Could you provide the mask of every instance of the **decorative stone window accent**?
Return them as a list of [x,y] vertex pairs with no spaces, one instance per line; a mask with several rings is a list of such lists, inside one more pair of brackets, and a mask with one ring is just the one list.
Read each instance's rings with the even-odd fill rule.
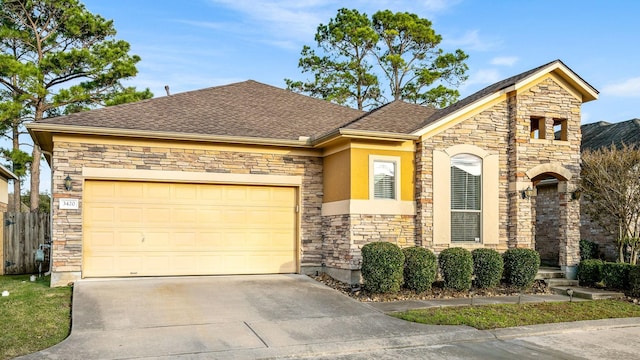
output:
[[553,120],[554,138],[555,140],[568,141],[567,120],[568,119],[560,118],[554,118]]
[[545,118],[543,117],[532,116],[530,119],[530,138],[533,139],[546,139],[545,120]]
[[369,160],[369,199],[378,199],[399,200],[400,194],[400,157],[386,156],[370,155]]
[[477,156],[463,153],[451,157],[451,242],[480,242],[481,238],[482,208],[481,204],[482,192],[482,159]]

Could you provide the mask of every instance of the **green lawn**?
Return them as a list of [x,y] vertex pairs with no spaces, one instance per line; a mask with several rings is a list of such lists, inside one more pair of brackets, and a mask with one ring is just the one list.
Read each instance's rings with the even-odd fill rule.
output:
[[640,317],[640,306],[628,302],[611,300],[575,302],[557,302],[526,304],[509,304],[474,306],[428,308],[389,314],[402,319],[420,323],[436,325],[467,325],[481,330],[549,323],[568,322],[584,320],[591,320],[613,318]]
[[0,360],[8,359],[47,348],[58,343],[68,336],[70,329],[71,297],[71,287],[49,288],[49,277],[43,277],[34,282],[29,282],[29,275],[6,275],[0,277],[0,291],[9,291],[10,295],[6,297],[0,297]]

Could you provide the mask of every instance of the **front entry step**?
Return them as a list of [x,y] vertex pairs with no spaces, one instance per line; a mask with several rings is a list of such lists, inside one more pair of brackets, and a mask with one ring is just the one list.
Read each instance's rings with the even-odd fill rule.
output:
[[558,267],[540,267],[535,278],[537,280],[552,279],[559,278],[564,279],[565,277],[565,272],[563,271]]
[[578,280],[573,280],[562,278],[545,278],[544,281],[549,288],[564,286],[565,287],[569,286],[570,287],[577,287],[579,283]]
[[574,297],[592,300],[615,299],[620,299],[626,296],[622,293],[613,291],[597,289],[589,288],[584,288],[576,286],[555,286],[550,288],[552,293],[556,294],[569,296],[569,290],[573,290],[572,296]]

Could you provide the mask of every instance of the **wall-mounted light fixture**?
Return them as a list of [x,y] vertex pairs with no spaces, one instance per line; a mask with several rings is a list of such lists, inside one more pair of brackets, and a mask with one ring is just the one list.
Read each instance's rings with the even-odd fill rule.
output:
[[532,188],[530,186],[526,189],[521,191],[521,195],[522,199],[530,199],[531,195],[532,197],[533,192]]
[[67,191],[71,191],[73,187],[72,180],[68,174],[67,176],[64,180],[64,186]]
[[574,200],[579,200],[581,196],[582,191],[579,189],[578,189],[571,193],[571,199]]

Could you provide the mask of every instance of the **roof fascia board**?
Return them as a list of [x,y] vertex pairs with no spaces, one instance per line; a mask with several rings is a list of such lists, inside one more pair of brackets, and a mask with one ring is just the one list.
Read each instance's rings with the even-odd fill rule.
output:
[[557,73],[557,75],[566,80],[582,94],[582,103],[598,99],[598,91],[586,82],[560,61],[557,61],[522,79],[515,84],[515,89],[517,90],[524,86],[526,86],[537,78],[541,77],[549,73]]
[[430,124],[425,127],[414,132],[413,135],[421,137],[428,133],[432,132],[436,129],[441,127],[445,124],[458,118],[468,116],[473,113],[475,109],[481,108],[485,105],[497,99],[510,92],[515,90],[515,86],[510,86],[510,87],[503,89],[467,105],[440,119]]
[[314,140],[315,146],[317,148],[321,148],[339,139],[359,139],[381,141],[397,142],[414,141],[419,139],[419,136],[412,134],[395,133],[364,130],[341,129],[337,129]]
[[27,128],[34,138],[37,138],[37,133],[62,133],[66,134],[131,137],[156,139],[167,140],[178,140],[246,144],[296,147],[310,148],[312,147],[309,139],[305,137],[300,140],[274,139],[266,138],[245,137],[231,136],[220,136],[166,132],[158,132],[124,129],[88,127],[52,124],[30,123]]
[[4,166],[0,164],[0,175],[8,179],[18,180],[19,178],[10,170]]

